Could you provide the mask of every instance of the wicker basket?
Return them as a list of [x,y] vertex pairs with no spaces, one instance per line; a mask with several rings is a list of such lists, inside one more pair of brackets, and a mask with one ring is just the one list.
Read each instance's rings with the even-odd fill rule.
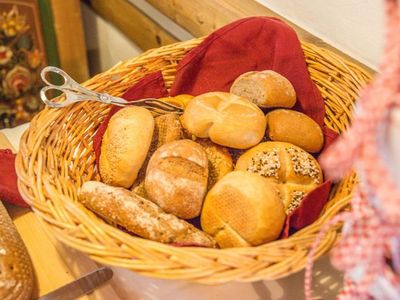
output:
[[[159,278],[184,279],[200,283],[213,284],[231,281],[254,281],[262,279],[275,279],[284,277],[303,268],[306,262],[306,256],[315,237],[322,225],[348,205],[351,193],[356,181],[355,175],[348,176],[333,188],[330,199],[319,219],[314,223],[284,240],[275,241],[258,247],[225,249],[212,249],[191,247],[179,248],[135,237],[109,225],[79,204],[77,200],[77,189],[86,181],[99,179],[95,164],[92,138],[97,128],[109,111],[110,106],[92,102],[78,104],[62,109],[45,109],[34,118],[29,129],[23,135],[16,164],[19,181],[19,189],[23,197],[32,207],[36,215],[47,223],[56,237],[65,244],[86,253],[97,262],[130,269],[141,274]],[[368,73],[327,50],[311,45],[302,43],[303,48],[311,77],[320,90],[324,98],[327,112],[325,122],[330,128],[340,133],[346,128],[350,121],[353,104],[360,88],[371,79]],[[172,84],[177,64],[188,51],[199,44],[203,39],[196,39],[151,50],[131,60],[118,64],[108,71],[98,75],[83,84],[92,89],[118,96],[143,76],[156,70],[161,70],[168,88]],[[340,226],[336,226],[327,234],[319,246],[316,256],[320,256],[328,251],[334,244],[340,234]]]

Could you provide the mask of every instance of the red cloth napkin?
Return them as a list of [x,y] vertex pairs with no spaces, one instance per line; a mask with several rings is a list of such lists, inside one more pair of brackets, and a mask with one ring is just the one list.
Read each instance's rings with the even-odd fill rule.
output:
[[[290,80],[296,91],[298,101],[295,109],[304,112],[323,127],[325,138],[325,149],[338,135],[324,126],[323,121],[325,113],[324,102],[321,95],[309,76],[300,42],[294,30],[279,19],[263,17],[250,17],[232,23],[216,31],[205,39],[201,44],[189,52],[178,65],[175,80],[169,94],[171,95],[186,94],[197,95],[212,91],[228,91],[233,81],[241,74],[248,71],[271,69],[281,74]],[[314,222],[318,217],[328,198],[331,184],[329,181],[324,183],[306,196],[300,207],[287,217],[281,237],[285,238],[294,232]],[[124,99],[133,100],[150,96],[159,97],[168,95],[162,80],[162,75],[158,72],[145,77],[123,95]],[[96,157],[99,157],[101,141],[109,119],[119,108],[113,108],[105,122],[101,126],[95,137],[95,145]]]
[[0,149],[0,200],[4,200],[13,204],[24,207],[28,207],[28,204],[23,200],[18,191],[17,184],[17,177],[15,169],[15,159],[16,155],[11,152],[13,151],[6,149]]

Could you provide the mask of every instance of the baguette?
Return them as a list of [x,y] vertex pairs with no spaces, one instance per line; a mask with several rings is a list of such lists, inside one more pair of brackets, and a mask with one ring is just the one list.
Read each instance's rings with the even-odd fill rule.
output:
[[110,223],[119,225],[141,237],[152,240],[164,243],[172,243],[188,245],[195,245],[209,247],[215,247],[215,242],[212,237],[194,227],[194,226],[178,218],[171,214],[166,213],[154,203],[137,195],[133,192],[122,188],[109,186],[100,182],[90,181],[84,183],[79,191],[78,198],[83,205],[103,218]]

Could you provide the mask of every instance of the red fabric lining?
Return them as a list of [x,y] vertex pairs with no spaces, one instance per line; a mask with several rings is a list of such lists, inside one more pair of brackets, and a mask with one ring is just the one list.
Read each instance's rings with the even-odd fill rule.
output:
[[0,149],[0,200],[4,200],[10,203],[15,205],[24,207],[28,207],[28,205],[22,198],[18,191],[17,184],[17,177],[15,169],[15,159],[16,155],[12,153],[12,151],[8,149]]

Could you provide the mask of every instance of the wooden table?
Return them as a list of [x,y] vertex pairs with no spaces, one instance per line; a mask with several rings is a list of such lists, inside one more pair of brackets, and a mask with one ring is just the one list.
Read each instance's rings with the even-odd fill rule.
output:
[[[4,203],[7,209],[30,254],[36,275],[39,295],[43,295],[55,289],[76,279],[85,274],[98,268],[98,265],[84,255],[77,251],[67,247],[58,242],[49,234],[47,226],[38,219],[29,208],[22,208]],[[119,299],[110,285],[105,285],[90,295],[80,299]],[[6,148],[14,150],[10,142],[0,131],[0,149]]]

